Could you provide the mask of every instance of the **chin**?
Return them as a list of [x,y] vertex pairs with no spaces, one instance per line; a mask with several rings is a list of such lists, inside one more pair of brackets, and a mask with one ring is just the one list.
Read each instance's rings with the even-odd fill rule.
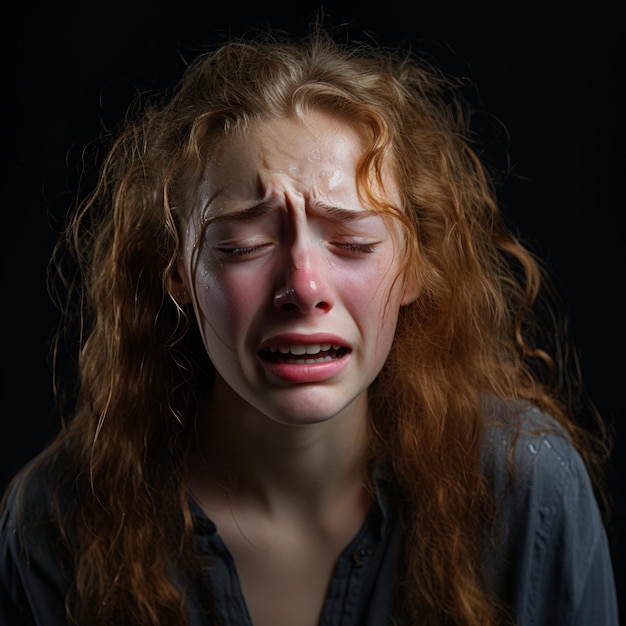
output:
[[313,394],[304,394],[285,403],[281,403],[270,406],[266,405],[261,409],[269,418],[278,423],[289,426],[322,424],[334,420],[339,420],[360,415],[365,419],[367,415],[366,403],[360,403],[355,400],[329,402],[329,390],[322,389]]

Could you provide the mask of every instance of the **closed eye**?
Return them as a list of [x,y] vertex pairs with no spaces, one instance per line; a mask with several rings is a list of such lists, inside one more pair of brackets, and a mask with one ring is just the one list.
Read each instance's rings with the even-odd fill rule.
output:
[[332,245],[350,253],[357,254],[369,254],[374,252],[377,243],[355,243],[333,242]]
[[241,257],[253,254],[260,251],[265,248],[269,244],[263,244],[259,245],[245,247],[217,247],[218,252],[223,255],[228,256],[237,257]]

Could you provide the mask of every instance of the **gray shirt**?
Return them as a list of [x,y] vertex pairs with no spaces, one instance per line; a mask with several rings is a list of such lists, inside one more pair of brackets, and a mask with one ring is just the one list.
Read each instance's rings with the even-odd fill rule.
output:
[[[525,431],[514,442],[508,428],[489,428],[485,441],[483,459],[484,472],[498,496],[497,543],[485,549],[484,562],[493,593],[510,608],[519,626],[619,626],[618,607],[610,553],[606,533],[585,466],[575,449],[560,435]],[[63,559],[60,539],[53,523],[49,523],[45,505],[49,500],[49,477],[37,472],[30,478],[24,501],[29,518],[37,522],[17,528],[15,487],[10,494],[0,521],[0,625],[60,626],[65,624],[64,599],[67,583],[62,567]],[[377,499],[362,527],[338,559],[323,608],[320,626],[389,626],[397,587],[396,578],[403,549],[403,536],[390,493],[394,491],[393,481],[381,469],[375,476]],[[216,527],[193,500],[190,504],[195,523],[195,543],[197,550],[211,556],[211,564],[203,569],[198,588],[188,596],[188,604],[191,626],[210,626],[199,601],[208,592],[214,596],[223,626],[252,626],[233,558],[217,532]],[[515,456],[515,481],[510,489],[504,463],[513,445]],[[530,411],[527,418],[545,424],[545,416]]]

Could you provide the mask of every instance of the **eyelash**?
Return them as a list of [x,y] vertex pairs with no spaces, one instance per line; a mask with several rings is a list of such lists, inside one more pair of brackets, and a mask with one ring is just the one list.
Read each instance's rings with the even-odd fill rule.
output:
[[248,255],[258,251],[264,247],[262,244],[257,246],[246,247],[228,248],[219,248],[219,252],[232,256],[239,257]]
[[373,253],[375,249],[375,244],[373,243],[364,244],[350,243],[334,243],[333,245],[354,254],[362,253],[367,254]]
[[[345,251],[354,254],[370,254],[374,252],[375,248],[375,244],[373,243],[364,244],[350,243],[333,243],[332,245]],[[231,248],[220,248],[219,251],[224,254],[235,257],[241,257],[253,254],[266,246],[263,245],[256,246]]]

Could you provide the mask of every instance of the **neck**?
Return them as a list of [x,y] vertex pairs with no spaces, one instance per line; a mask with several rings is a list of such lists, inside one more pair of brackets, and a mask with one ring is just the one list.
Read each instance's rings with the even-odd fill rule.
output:
[[231,499],[235,493],[237,501],[245,501],[264,508],[269,512],[288,508],[302,511],[318,511],[331,506],[334,501],[363,490],[367,441],[367,397],[365,393],[339,413],[323,421],[301,424],[284,424],[260,413],[246,403],[226,401],[219,388],[201,418],[199,449],[191,467],[191,484],[198,497],[201,493],[210,494],[217,487]]

